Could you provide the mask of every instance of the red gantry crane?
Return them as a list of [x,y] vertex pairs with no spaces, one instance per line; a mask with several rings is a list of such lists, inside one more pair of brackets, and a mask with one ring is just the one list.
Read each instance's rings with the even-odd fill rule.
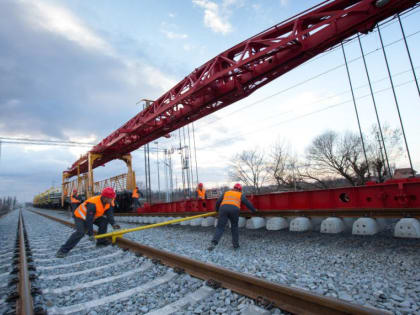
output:
[[131,173],[131,157],[129,153],[150,142],[250,95],[259,88],[321,53],[333,47],[356,33],[366,33],[372,30],[378,22],[415,6],[420,0],[329,0],[307,10],[248,39],[225,51],[196,69],[172,88],[123,125],[108,136],[78,160],[67,170],[63,172],[63,180],[79,174],[89,172],[89,181],[88,196],[93,193],[93,169],[115,159],[123,159],[127,164]]

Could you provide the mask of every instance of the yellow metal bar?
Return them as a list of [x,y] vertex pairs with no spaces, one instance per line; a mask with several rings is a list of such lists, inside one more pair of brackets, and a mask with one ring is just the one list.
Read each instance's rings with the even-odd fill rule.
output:
[[203,214],[189,217],[171,220],[154,224],[138,227],[129,229],[125,229],[119,230],[109,233],[97,235],[96,234],[95,239],[110,237],[112,238],[112,242],[115,243],[117,237],[118,238],[127,233],[143,230],[158,227],[167,225],[180,222],[194,219],[199,218],[215,215],[217,213],[215,212],[211,212]]

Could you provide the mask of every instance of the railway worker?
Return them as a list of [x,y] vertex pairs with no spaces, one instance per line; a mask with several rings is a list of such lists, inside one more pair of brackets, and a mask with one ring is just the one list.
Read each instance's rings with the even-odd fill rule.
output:
[[251,202],[247,200],[244,194],[242,194],[242,186],[238,183],[236,183],[233,188],[233,190],[226,191],[224,194],[219,197],[216,203],[215,210],[218,214],[218,221],[215,233],[211,242],[211,244],[208,248],[209,251],[212,251],[217,245],[224,232],[224,230],[229,218],[231,224],[232,240],[233,248],[238,250],[239,246],[239,232],[238,228],[239,214],[242,202],[243,204],[254,213],[258,212],[251,203]]
[[207,199],[206,192],[206,191],[203,186],[203,183],[199,183],[196,190],[196,198],[202,202],[203,207],[206,207],[206,203],[205,200]]
[[197,187],[196,192],[197,199],[201,200],[205,200],[206,198],[206,191],[203,186],[203,183],[199,183]]
[[71,211],[74,212],[76,208],[80,205],[81,201],[80,195],[79,197],[77,194],[77,189],[73,189],[72,193],[70,197],[71,207]]
[[139,198],[142,194],[141,193],[139,190],[140,189],[136,186],[132,193],[132,205],[134,213],[137,209],[137,208],[141,207],[141,202],[140,204]]
[[[74,218],[76,227],[76,231],[72,234],[65,244],[61,246],[56,255],[56,257],[61,258],[65,257],[68,253],[83,237],[87,233],[89,240],[94,241],[93,230],[93,223],[99,227],[98,234],[105,234],[107,231],[107,226],[109,222],[112,225],[113,229],[118,229],[121,227],[117,224],[115,224],[113,213],[111,206],[112,199],[114,199],[116,195],[112,187],[105,187],[102,192],[101,195],[95,196],[88,199],[77,207],[74,213]],[[108,241],[104,239],[99,239],[96,244],[98,246],[103,246],[110,245]],[[104,216],[105,213],[106,219]]]

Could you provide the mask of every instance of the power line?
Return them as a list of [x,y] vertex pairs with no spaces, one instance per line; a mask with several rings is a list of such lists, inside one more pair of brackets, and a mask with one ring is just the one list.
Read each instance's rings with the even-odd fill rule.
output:
[[[324,75],[334,71],[340,68],[345,66],[345,63],[343,63],[307,79],[297,83],[284,89],[277,92],[268,96],[246,105],[225,115],[222,117],[215,117],[214,120],[206,122],[205,124],[199,127],[205,127],[214,123],[220,121],[229,117],[231,117],[231,115],[256,105],[269,99],[307,83]],[[382,48],[377,48],[370,51],[365,54],[366,57],[376,52],[382,50]],[[403,38],[400,38],[384,46],[384,47],[388,47],[393,45],[403,40]],[[361,59],[363,57],[361,56],[348,61],[349,64]],[[405,37],[407,38],[411,37],[420,33],[420,30],[419,30]]]
[[[317,110],[294,117],[269,126],[237,135],[224,140],[215,145],[206,146],[206,147],[197,148],[197,150],[203,150],[215,147],[226,142],[229,142],[233,140],[238,139],[242,137],[250,134],[254,134],[279,126],[279,125],[295,121],[315,114],[352,102],[352,99],[350,99],[345,101],[324,107]],[[413,79],[394,86],[396,87],[400,87],[408,84],[414,82],[414,79]],[[391,87],[388,87],[374,92],[377,93],[381,93],[388,90],[391,90]],[[372,94],[365,94],[354,99],[359,100],[370,96]]]

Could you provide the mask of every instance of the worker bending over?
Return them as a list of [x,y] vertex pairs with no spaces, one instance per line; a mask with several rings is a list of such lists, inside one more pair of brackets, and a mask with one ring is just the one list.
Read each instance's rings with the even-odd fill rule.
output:
[[[107,226],[109,222],[112,225],[113,229],[118,229],[121,227],[114,222],[113,210],[111,204],[116,195],[112,187],[105,187],[100,196],[95,196],[88,199],[77,207],[74,213],[74,218],[76,227],[76,231],[72,234],[65,244],[58,250],[56,257],[61,258],[65,257],[68,253],[83,237],[87,233],[89,240],[94,241],[95,239],[93,235],[93,223],[99,227],[98,231],[98,235],[107,233]],[[110,245],[108,241],[104,239],[99,239],[96,244],[98,246],[103,246]],[[106,213],[106,219],[104,216]]]
[[218,221],[215,233],[211,242],[211,244],[208,248],[209,251],[212,251],[217,245],[224,232],[224,230],[229,218],[231,224],[232,240],[233,248],[238,250],[239,246],[239,232],[238,228],[239,214],[241,206],[241,203],[244,203],[246,207],[255,213],[258,212],[250,202],[246,198],[242,193],[242,186],[238,183],[234,185],[233,190],[227,191],[222,195],[219,198],[216,203],[215,211],[218,212]]

